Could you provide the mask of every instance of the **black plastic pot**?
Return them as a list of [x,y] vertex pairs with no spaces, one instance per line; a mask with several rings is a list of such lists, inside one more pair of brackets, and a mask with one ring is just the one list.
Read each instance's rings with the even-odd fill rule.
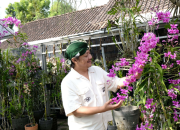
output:
[[48,117],[48,119],[46,120],[43,118],[42,117],[39,121],[39,125],[41,130],[51,130],[52,129],[53,119],[54,118]]
[[43,116],[44,112],[44,110],[35,110],[37,111],[33,111],[34,116],[35,120],[35,123],[36,121],[39,125],[39,118],[40,120]]
[[0,126],[2,123],[2,117],[0,117]]
[[29,123],[29,118],[27,117],[23,117],[25,118],[13,119],[12,120],[12,128],[15,130],[24,130],[24,126]]

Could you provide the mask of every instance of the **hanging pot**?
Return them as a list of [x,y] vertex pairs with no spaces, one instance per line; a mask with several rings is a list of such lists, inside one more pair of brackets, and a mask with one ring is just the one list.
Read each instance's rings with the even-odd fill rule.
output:
[[29,120],[28,115],[27,117],[16,119],[12,119],[12,128],[15,130],[24,130],[24,126],[29,123]]
[[114,116],[117,128],[119,129],[117,130],[136,130],[137,125],[139,122],[140,115],[140,111],[138,107],[136,106],[123,106],[119,108],[114,110]]
[[38,130],[38,126],[37,122],[35,126],[31,126],[31,122],[30,124],[27,124],[23,127],[25,127],[25,130]]
[[46,121],[44,118],[41,118],[39,121],[40,129],[43,130],[51,130],[52,129],[53,119],[54,118],[48,117]]

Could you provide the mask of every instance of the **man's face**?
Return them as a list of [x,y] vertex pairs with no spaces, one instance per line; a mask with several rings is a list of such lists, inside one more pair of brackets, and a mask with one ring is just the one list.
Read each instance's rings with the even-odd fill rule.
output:
[[92,63],[91,64],[92,55],[91,55],[89,50],[87,50],[85,54],[84,54],[79,57],[79,61],[78,59],[76,63],[79,67],[85,68],[84,67],[88,68],[91,67]]

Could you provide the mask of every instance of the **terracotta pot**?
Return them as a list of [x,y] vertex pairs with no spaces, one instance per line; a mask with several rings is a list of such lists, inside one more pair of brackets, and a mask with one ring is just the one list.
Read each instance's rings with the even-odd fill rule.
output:
[[38,124],[36,122],[36,125],[32,127],[31,126],[31,122],[30,124],[26,124],[25,126],[25,130],[38,130]]

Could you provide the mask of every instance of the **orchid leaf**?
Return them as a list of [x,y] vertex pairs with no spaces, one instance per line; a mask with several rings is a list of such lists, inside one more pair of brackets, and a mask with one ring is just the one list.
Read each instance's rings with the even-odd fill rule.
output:
[[148,80],[147,76],[142,82],[143,83],[140,83],[137,89],[136,91],[135,89],[136,93],[137,93],[143,89],[146,85],[147,83],[147,78]]

